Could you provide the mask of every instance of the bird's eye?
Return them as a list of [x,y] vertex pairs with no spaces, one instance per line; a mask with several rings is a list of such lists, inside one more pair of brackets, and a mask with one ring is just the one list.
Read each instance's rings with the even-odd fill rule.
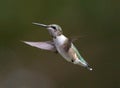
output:
[[54,26],[50,26],[54,29],[56,29],[56,27]]

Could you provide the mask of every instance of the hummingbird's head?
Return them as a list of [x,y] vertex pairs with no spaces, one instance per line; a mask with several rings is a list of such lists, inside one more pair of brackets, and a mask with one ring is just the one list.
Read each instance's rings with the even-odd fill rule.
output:
[[48,25],[48,28],[47,28],[50,34],[54,37],[59,36],[63,33],[61,27],[59,25],[53,24]]
[[48,29],[49,32],[51,36],[56,37],[62,35],[63,32],[62,31],[61,27],[59,25],[53,24],[48,25],[37,23],[32,23],[40,26],[41,26],[47,29]]

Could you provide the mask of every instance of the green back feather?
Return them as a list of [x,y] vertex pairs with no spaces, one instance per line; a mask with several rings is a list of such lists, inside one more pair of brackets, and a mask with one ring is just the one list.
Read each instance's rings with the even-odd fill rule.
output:
[[80,54],[75,46],[72,44],[72,47],[75,51],[79,59],[80,60],[84,63],[86,63],[86,62]]

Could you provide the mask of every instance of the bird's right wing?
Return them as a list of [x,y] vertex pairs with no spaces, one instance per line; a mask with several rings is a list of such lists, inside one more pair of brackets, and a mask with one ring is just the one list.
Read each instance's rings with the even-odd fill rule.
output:
[[53,42],[51,41],[39,42],[35,42],[25,41],[21,41],[24,42],[26,44],[30,45],[31,46],[39,48],[45,50],[49,50],[55,52],[57,51],[55,46]]

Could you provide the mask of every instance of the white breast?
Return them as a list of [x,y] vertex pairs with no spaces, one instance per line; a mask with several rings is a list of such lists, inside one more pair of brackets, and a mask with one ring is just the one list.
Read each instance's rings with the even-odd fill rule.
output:
[[62,46],[66,40],[68,38],[63,35],[60,35],[62,36],[58,36],[55,40],[54,38],[54,42],[58,52],[60,53],[58,54],[61,54],[67,61],[71,61],[70,57],[69,56],[63,48]]
[[60,46],[58,45],[63,45],[65,41],[65,40],[68,38],[63,35],[59,35],[61,36],[57,36],[55,40],[54,38],[55,45],[58,46],[56,45]]

